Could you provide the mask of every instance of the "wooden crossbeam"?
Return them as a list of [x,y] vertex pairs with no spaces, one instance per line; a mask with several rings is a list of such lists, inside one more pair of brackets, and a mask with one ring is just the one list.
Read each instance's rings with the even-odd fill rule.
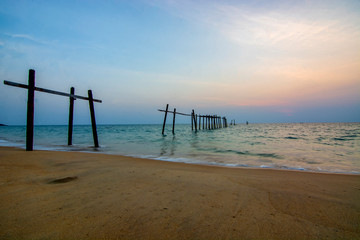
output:
[[[191,114],[187,114],[178,112],[171,111],[167,111],[168,113],[173,113],[185,116],[191,116]],[[163,110],[159,109],[157,110],[161,112],[167,112],[165,111],[167,110]]]
[[[89,101],[89,99],[90,98],[77,95],[51,90],[38,87],[34,87],[34,90],[37,91],[52,94],[69,97],[71,97],[75,99],[80,99]],[[7,85],[22,88],[29,89],[29,86],[24,84],[17,83],[5,80],[4,79],[4,84]],[[93,99],[93,102],[97,102],[102,103],[102,100],[97,99]]]

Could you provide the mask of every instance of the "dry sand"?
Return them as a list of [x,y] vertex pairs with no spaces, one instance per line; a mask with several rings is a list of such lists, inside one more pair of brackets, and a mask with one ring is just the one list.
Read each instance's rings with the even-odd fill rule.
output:
[[80,153],[41,151],[27,152],[21,149],[0,147],[0,239],[360,239],[360,175],[327,174],[261,169],[245,169],[203,166],[108,155]]

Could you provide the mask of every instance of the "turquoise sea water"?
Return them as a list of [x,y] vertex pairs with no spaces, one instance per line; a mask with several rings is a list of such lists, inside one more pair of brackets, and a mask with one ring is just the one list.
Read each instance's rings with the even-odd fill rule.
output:
[[[254,167],[284,169],[291,169],[321,172],[360,173],[360,123],[291,123],[287,124],[242,124],[214,130],[201,130],[196,133],[191,130],[191,125],[176,125],[175,136],[171,132],[171,125],[167,126],[166,135],[162,136],[161,131],[162,125],[101,125],[97,126],[100,148],[96,149],[92,147],[93,143],[91,126],[74,126],[73,146],[67,146],[67,126],[35,126],[34,149],[43,150],[72,151],[99,152],[109,154],[124,155],[170,161],[234,167]],[[0,146],[12,146],[25,148],[25,126],[5,126],[0,128]]]

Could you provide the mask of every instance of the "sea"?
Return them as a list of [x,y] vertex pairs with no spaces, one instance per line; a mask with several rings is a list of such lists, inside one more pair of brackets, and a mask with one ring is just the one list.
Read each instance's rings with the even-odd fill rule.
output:
[[[91,125],[75,125],[73,131],[73,146],[67,146],[68,126],[34,126],[34,150],[43,150],[86,152],[129,156],[166,161],[229,167],[264,168],[295,170],[315,172],[360,174],[360,123],[301,123],[253,124],[235,124],[228,127],[211,130],[200,129],[196,132],[191,129],[191,125],[178,123],[175,127],[175,134],[172,134],[172,125],[166,125],[165,134],[162,136],[162,125],[98,125],[97,129],[100,148],[94,148]],[[0,146],[7,146],[25,148],[26,126],[0,126]]]

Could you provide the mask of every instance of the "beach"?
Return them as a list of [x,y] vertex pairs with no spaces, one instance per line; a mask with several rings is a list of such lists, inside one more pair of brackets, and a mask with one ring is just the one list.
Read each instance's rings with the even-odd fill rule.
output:
[[360,175],[308,172],[255,168],[234,168],[169,162],[95,153],[48,151],[39,151],[27,152],[21,148],[0,147],[0,239],[360,239]]

